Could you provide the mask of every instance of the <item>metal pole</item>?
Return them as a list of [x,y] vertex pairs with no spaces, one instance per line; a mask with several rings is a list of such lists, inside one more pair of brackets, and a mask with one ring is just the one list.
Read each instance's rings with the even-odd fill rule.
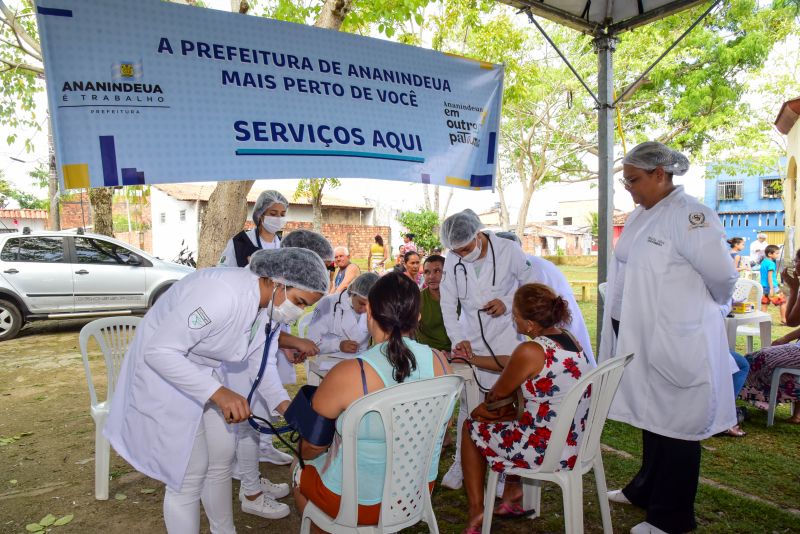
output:
[[[598,202],[598,224],[599,228],[598,245],[598,283],[606,282],[613,241],[613,208],[614,122],[613,95],[613,54],[617,41],[615,37],[605,34],[599,34],[594,41],[595,50],[598,55],[598,150],[599,156],[598,163],[599,187]],[[599,350],[603,316],[604,303],[598,297],[597,316],[597,345]]]

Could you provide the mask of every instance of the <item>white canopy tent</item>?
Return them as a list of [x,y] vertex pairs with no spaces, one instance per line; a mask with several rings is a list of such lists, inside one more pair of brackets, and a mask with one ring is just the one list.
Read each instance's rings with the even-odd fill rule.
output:
[[[599,195],[598,204],[599,223],[598,264],[598,283],[605,282],[612,246],[614,139],[614,108],[643,77],[722,1],[719,0],[497,0],[516,8],[525,13],[580,81],[595,101],[598,112]],[[700,4],[709,4],[707,10],[630,85],[614,101],[613,94],[613,55],[619,33],[647,24]],[[592,91],[549,37],[537,20],[536,15],[593,36],[598,60],[598,85],[596,93]],[[598,300],[597,335],[598,347],[603,313],[603,303]]]

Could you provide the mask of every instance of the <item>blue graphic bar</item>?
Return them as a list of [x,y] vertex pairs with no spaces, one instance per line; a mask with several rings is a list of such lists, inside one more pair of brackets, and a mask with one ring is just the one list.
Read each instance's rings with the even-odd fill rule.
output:
[[114,140],[113,136],[99,136],[104,186],[111,187],[120,185],[117,173],[117,165]]
[[345,151],[305,150],[268,149],[237,149],[235,153],[238,156],[306,156],[339,157],[349,157],[403,161],[420,163],[424,163],[425,159],[420,157],[365,152]]
[[487,164],[495,164],[496,140],[496,132],[490,132],[488,140],[488,149]]
[[492,186],[492,182],[493,174],[488,174],[486,175],[471,175],[470,180],[470,187],[483,188]]
[[145,183],[144,172],[139,171],[135,168],[121,168],[122,178],[122,185],[144,185]]
[[71,10],[52,8],[42,7],[37,7],[37,12],[42,15],[47,15],[65,17],[73,17],[73,13]]

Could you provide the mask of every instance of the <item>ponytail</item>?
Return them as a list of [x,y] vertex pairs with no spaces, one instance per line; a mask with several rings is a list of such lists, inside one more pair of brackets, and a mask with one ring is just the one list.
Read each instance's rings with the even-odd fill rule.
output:
[[401,383],[416,369],[416,360],[413,353],[404,342],[400,326],[396,325],[392,329],[384,353],[391,364],[393,368],[393,377],[396,382]]
[[417,368],[417,362],[413,353],[406,344],[403,338],[404,334],[409,334],[415,331],[418,323],[420,307],[420,295],[419,288],[409,277],[397,272],[393,272],[380,277],[370,291],[368,297],[372,319],[376,322],[381,329],[390,335],[386,344],[381,351],[393,367],[393,379],[400,384]]

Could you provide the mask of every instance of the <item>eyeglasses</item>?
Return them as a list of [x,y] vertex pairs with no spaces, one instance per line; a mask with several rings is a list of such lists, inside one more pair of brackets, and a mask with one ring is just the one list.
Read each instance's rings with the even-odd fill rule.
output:
[[618,182],[624,187],[630,187],[634,185],[639,179],[639,177],[631,178],[623,178],[625,177],[618,179]]

